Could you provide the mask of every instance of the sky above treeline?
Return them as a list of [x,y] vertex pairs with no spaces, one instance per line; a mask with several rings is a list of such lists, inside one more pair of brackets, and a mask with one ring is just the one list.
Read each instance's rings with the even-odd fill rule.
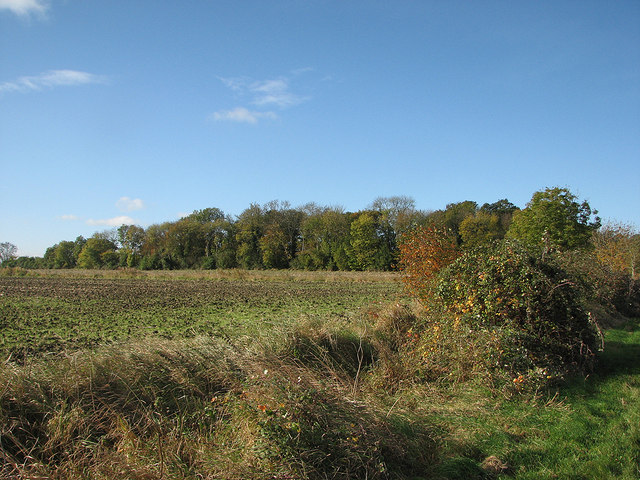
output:
[[414,198],[418,209],[435,210],[460,201],[492,202],[504,198],[523,208],[535,191],[554,186],[566,187],[609,220],[640,226],[640,1],[525,1],[311,0],[197,0],[189,2],[98,0],[0,0],[0,241],[16,244],[20,255],[41,256],[49,245],[126,224],[143,226],[175,220],[195,210],[214,206],[235,217],[252,204],[282,199],[297,207],[309,202],[356,211],[366,208],[376,197],[402,195]]

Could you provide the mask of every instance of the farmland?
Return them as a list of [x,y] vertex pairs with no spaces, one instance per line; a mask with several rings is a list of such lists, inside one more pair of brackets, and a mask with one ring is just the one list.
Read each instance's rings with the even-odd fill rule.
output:
[[330,273],[306,274],[262,272],[234,272],[207,274],[154,274],[89,271],[76,272],[72,274],[44,272],[37,276],[0,276],[0,352],[4,357],[21,358],[27,355],[76,350],[119,341],[150,336],[180,338],[208,335],[228,336],[265,335],[272,326],[290,323],[305,316],[329,317],[355,315],[358,310],[376,302],[389,300],[398,293],[398,284],[392,274],[357,275]]

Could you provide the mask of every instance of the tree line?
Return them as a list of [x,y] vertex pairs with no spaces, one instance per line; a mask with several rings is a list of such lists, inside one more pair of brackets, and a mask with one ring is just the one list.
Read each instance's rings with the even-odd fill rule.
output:
[[[417,209],[412,198],[405,196],[379,197],[365,209],[355,212],[345,212],[342,208],[321,206],[312,203],[293,209],[288,202],[274,201],[262,205],[252,204],[235,218],[214,207],[198,210],[176,221],[152,225],[146,228],[136,225],[123,225],[116,229],[96,233],[87,239],[81,236],[73,240],[62,241],[48,248],[43,257],[15,257],[15,247],[10,244],[2,248],[2,265],[26,268],[108,268],[129,267],[147,270],[172,269],[214,269],[218,268],[336,270],[394,270],[398,262],[399,242],[403,235],[420,227],[434,227],[447,229],[461,248],[472,248],[502,239],[508,236],[535,243],[548,250],[558,247],[586,247],[594,245],[594,235],[602,230],[599,219],[586,202],[580,203],[569,190],[555,187],[536,192],[525,208],[520,209],[506,199],[480,205],[473,201],[450,203],[442,210],[426,211]],[[624,237],[635,245],[638,235],[630,228],[617,227],[603,232],[601,236]],[[637,258],[630,263],[635,270]]]
[[[495,220],[489,227],[491,234],[483,231],[484,235],[501,236],[508,222],[508,215],[518,209],[505,200],[480,207],[474,202],[468,201],[448,205],[445,210],[425,211],[416,209],[414,199],[404,196],[378,197],[366,209],[355,212],[345,212],[341,207],[325,207],[312,203],[293,209],[288,202],[274,201],[262,205],[252,204],[234,219],[216,207],[197,210],[177,221],[151,225],[145,229],[137,225],[123,225],[116,229],[96,233],[88,239],[80,236],[73,240],[62,241],[48,248],[42,258],[22,257],[4,262],[9,265],[31,268],[102,268],[135,267],[143,269],[213,269],[217,268],[339,270],[392,270],[396,264],[399,236],[419,225],[442,223],[458,231],[466,216],[477,215]],[[475,233],[468,229],[465,234],[471,238]]]

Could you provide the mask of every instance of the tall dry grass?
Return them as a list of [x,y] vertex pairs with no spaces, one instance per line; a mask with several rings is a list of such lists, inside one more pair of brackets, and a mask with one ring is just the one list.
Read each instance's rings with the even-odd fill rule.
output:
[[0,476],[22,478],[207,478],[244,479],[399,478],[424,472],[434,459],[433,444],[426,431],[398,426],[384,405],[366,387],[379,356],[372,327],[365,322],[355,325],[339,319],[326,323],[310,318],[291,326],[283,327],[270,338],[257,341],[207,338],[173,341],[157,339],[126,343],[62,357],[40,358],[21,366],[6,364],[0,366]]
[[399,272],[389,272],[328,271],[276,270],[217,269],[213,270],[142,270],[132,268],[104,269],[36,269],[28,270],[17,267],[0,268],[0,275],[13,276],[61,276],[77,278],[129,278],[127,277],[170,279],[174,278],[193,279],[271,281],[307,281],[330,282],[353,282],[357,283],[372,282],[393,282],[399,280]]

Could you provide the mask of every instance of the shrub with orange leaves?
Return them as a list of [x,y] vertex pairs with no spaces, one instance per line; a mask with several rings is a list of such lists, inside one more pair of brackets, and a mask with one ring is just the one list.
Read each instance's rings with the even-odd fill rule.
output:
[[449,229],[433,226],[428,227],[418,227],[402,237],[399,243],[399,260],[398,267],[404,273],[403,280],[408,291],[423,301],[428,300],[434,284],[435,277],[442,269],[455,261],[461,255],[454,232]]

